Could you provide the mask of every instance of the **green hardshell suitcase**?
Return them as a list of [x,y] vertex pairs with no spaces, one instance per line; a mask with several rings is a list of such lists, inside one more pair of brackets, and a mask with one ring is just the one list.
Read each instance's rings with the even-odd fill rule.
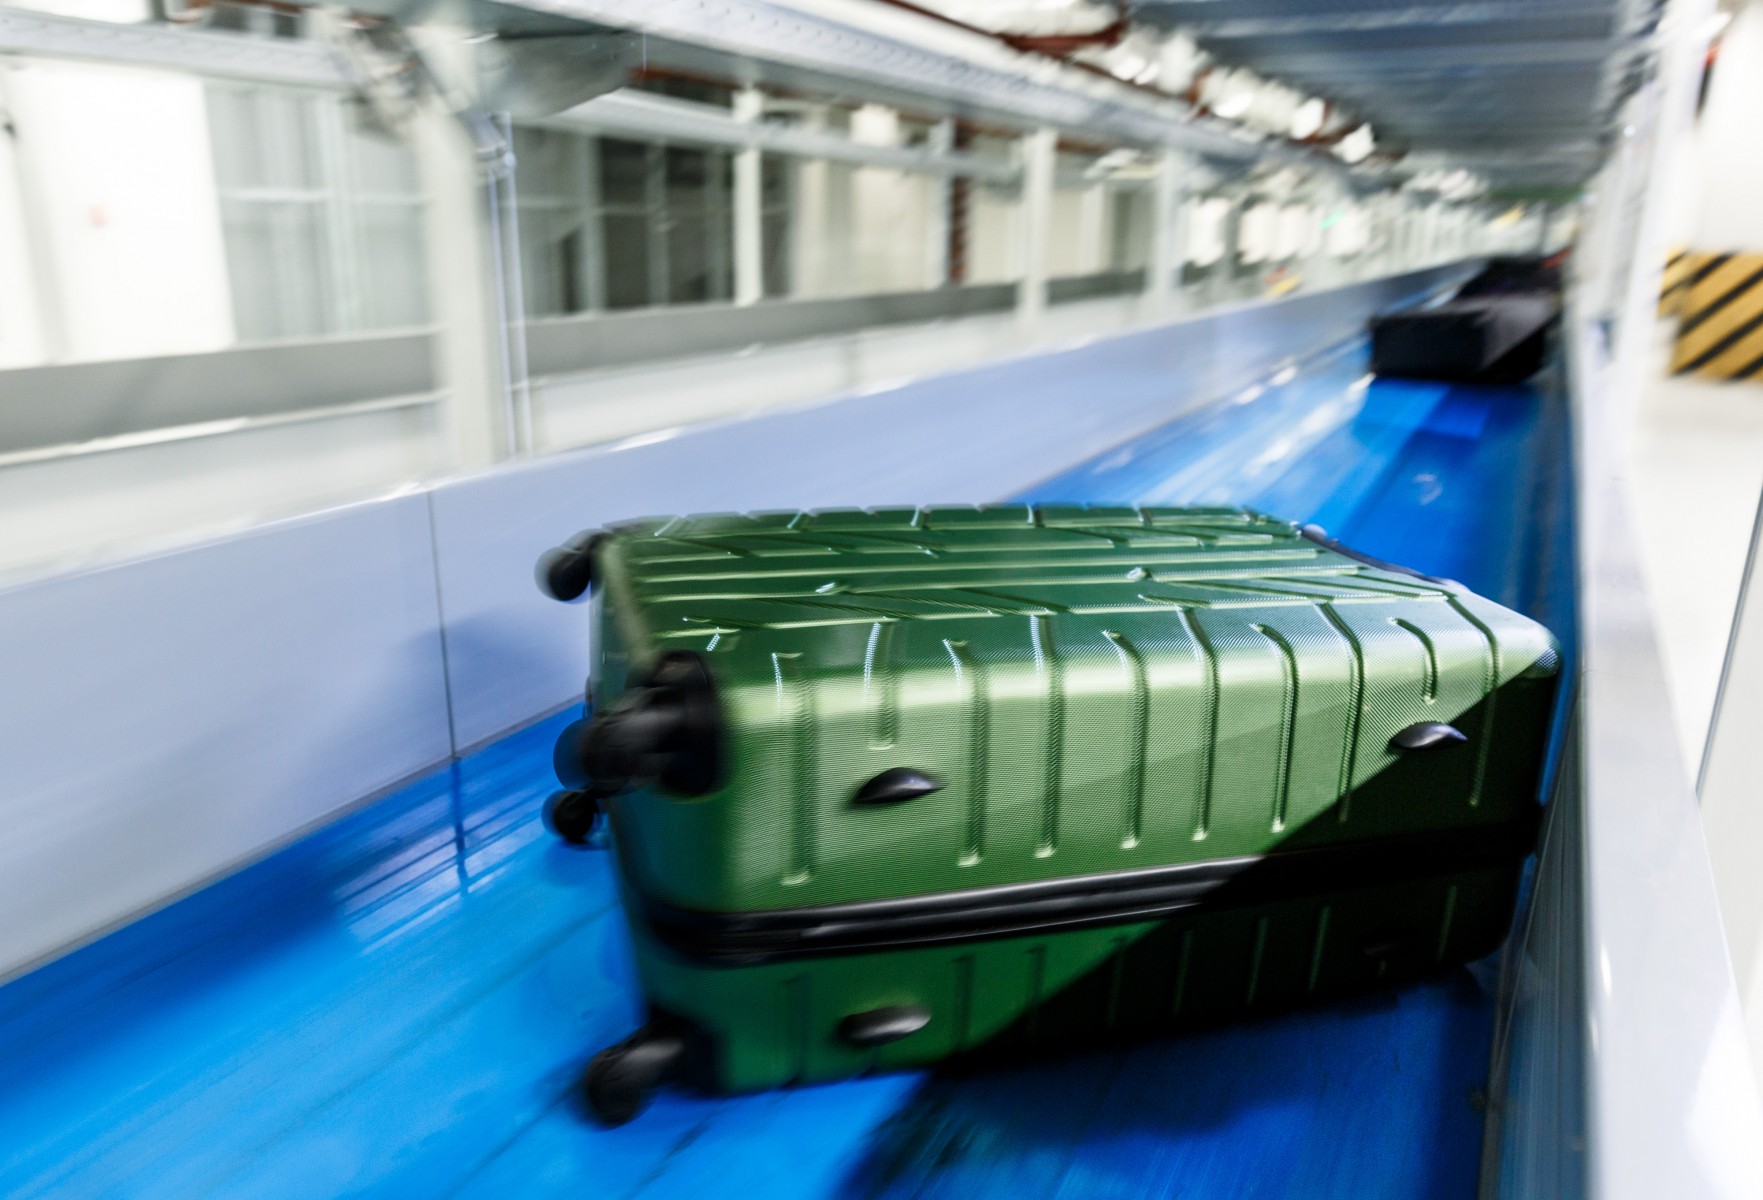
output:
[[563,837],[583,841],[606,813],[651,1022],[590,1067],[587,1094],[602,1118],[627,1120],[664,1077],[732,1091],[818,1081],[975,1055],[1055,1049],[1305,1003],[1420,975],[1491,953],[1505,936],[1533,830],[1560,655],[1546,628],[1460,587],[1354,554],[1311,529],[1239,509],[1016,506],[703,516],[639,522],[576,538],[540,562],[541,584],[564,600],[592,591],[595,607],[594,716],[561,735],[549,822]]

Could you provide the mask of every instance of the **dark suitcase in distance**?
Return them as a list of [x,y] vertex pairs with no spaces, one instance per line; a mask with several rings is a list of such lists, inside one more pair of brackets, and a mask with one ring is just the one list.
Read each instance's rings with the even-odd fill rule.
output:
[[1516,383],[1528,378],[1543,366],[1549,329],[1559,312],[1559,301],[1545,293],[1520,293],[1456,299],[1429,309],[1410,310],[1376,317],[1371,324],[1372,370],[1374,374],[1447,381],[1487,383]]
[[1048,1051],[1291,1006],[1422,975],[1491,952],[1505,936],[1530,839],[1559,655],[1546,629],[1458,586],[1368,560],[1289,523],[1235,509],[1016,507],[726,515],[643,522],[576,539],[541,562],[541,583],[559,599],[594,591],[594,714],[559,737],[551,826],[578,841],[607,813],[650,1023],[594,1060],[585,1081],[591,1105],[607,1121],[627,1120],[666,1077],[733,1091],[833,1079],[964,1056]]

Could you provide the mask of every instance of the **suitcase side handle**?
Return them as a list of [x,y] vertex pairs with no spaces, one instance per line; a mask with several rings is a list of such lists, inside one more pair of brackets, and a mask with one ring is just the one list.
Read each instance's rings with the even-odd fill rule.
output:
[[1391,739],[1391,746],[1404,751],[1419,751],[1443,748],[1468,742],[1467,735],[1453,726],[1443,722],[1421,722],[1409,726],[1397,732]]
[[931,1020],[931,1013],[921,1005],[896,1005],[883,1007],[847,1016],[840,1021],[838,1028],[839,1035],[850,1045],[860,1048],[876,1047],[900,1040],[924,1028]]
[[942,789],[944,785],[942,780],[928,772],[912,767],[896,767],[882,771],[861,786],[853,796],[852,803],[858,806],[894,805],[926,796]]

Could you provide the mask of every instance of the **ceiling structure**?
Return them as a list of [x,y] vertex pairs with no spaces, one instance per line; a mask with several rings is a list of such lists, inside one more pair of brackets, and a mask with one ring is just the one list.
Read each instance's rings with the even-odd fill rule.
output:
[[1187,34],[1220,63],[1243,67],[1349,107],[1375,126],[1380,147],[1443,160],[1479,173],[1498,190],[1521,192],[1573,188],[1593,174],[1619,131],[1622,103],[1648,65],[1664,0],[1131,0],[1133,20]]

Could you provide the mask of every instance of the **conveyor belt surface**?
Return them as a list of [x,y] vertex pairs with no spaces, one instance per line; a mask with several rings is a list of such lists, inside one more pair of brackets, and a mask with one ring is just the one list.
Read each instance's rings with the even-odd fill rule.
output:
[[[606,854],[562,847],[539,826],[552,742],[565,714],[513,735],[231,877],[0,990],[0,1195],[20,1197],[764,1197],[1473,1197],[1482,1121],[1473,1101],[1485,1078],[1493,1020],[1490,970],[1460,971],[1403,992],[1124,1049],[971,1076],[919,1073],[728,1100],[668,1092],[635,1124],[597,1129],[571,1103],[572,1082],[591,1052],[625,1034],[640,1018]],[[1322,525],[1354,547],[1462,581],[1546,619],[1560,585],[1562,419],[1552,398],[1529,391],[1364,380],[1362,347],[1348,347],[1278,384],[1189,416],[1031,490],[1041,500],[1245,503]]]

